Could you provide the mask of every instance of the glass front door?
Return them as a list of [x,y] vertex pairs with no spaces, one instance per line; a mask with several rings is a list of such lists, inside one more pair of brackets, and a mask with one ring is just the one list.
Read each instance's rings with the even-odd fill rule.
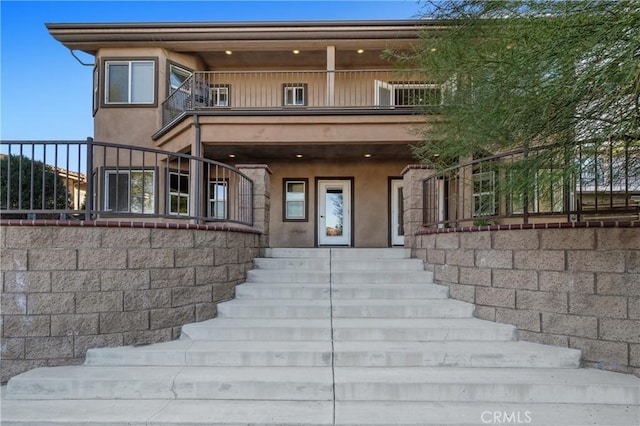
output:
[[318,184],[318,245],[351,245],[351,182],[342,180],[320,180]]

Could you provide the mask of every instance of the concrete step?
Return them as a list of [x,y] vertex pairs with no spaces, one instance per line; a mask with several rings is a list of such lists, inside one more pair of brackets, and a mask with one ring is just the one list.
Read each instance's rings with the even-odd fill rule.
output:
[[208,399],[223,400],[227,399],[266,400],[331,400],[333,394],[331,367],[292,368],[288,367],[239,367],[233,368],[199,367],[195,368],[161,367],[100,367],[73,366],[36,369],[16,377],[9,381],[7,399]]
[[255,269],[276,270],[282,270],[291,271],[289,270],[328,272],[330,269],[330,259],[326,258],[303,258],[296,257],[292,258],[255,258],[253,262]]
[[331,258],[330,249],[313,248],[265,248],[265,257],[268,258],[323,258],[327,259]]
[[329,299],[330,287],[328,283],[245,283],[236,287],[236,298],[241,299],[265,299],[269,298],[286,299]]
[[409,259],[411,256],[411,250],[403,248],[332,248],[330,251],[332,260],[350,260],[359,261],[369,259]]
[[182,338],[196,340],[304,340],[308,341],[317,340],[331,340],[331,319],[271,319],[267,321],[263,319],[241,318],[215,318],[203,322],[188,324],[182,327]]
[[263,299],[259,300],[251,299],[237,299],[222,303],[217,305],[218,317],[231,318],[264,318],[268,320],[278,318],[330,318],[331,314],[330,300],[294,299]]
[[473,318],[459,319],[431,319],[427,321],[423,319],[406,319],[402,318],[394,319],[362,318],[334,318],[333,323],[334,328],[333,336],[336,341],[467,341],[516,341],[517,331],[516,327]]
[[246,282],[277,283],[329,283],[330,278],[330,274],[328,271],[324,272],[319,272],[300,270],[278,270],[258,269],[248,270]]
[[[501,368],[349,368],[335,367],[336,400],[391,401],[428,401],[520,403],[637,404],[640,398],[640,379],[631,375],[620,374],[591,369],[557,369],[539,368],[533,369]],[[491,409],[491,404],[487,404],[487,409]]]
[[334,365],[354,367],[437,367],[516,368],[578,368],[580,364],[581,352],[577,350],[525,342],[482,342],[478,341],[458,342],[423,342],[363,341],[334,341]]
[[387,270],[398,271],[424,271],[424,262],[419,259],[407,259],[403,258],[397,259],[364,259],[356,261],[352,260],[343,260],[331,259],[331,268],[332,272],[375,271],[383,271]]
[[356,300],[342,299],[336,299],[332,301],[334,318],[447,318],[468,318],[472,317],[474,310],[474,305],[467,303],[453,300],[425,299],[410,300],[406,299],[360,299]]
[[446,299],[449,294],[448,288],[444,286],[433,284],[401,284],[331,284],[332,294],[333,299]]
[[140,347],[126,347],[91,349],[87,354],[85,365],[94,366],[201,366],[205,367],[238,366],[330,366],[332,357],[332,346],[330,341],[249,341],[231,340],[227,341],[187,340],[176,341]]
[[[329,401],[282,401],[212,400],[185,400],[79,400],[3,401],[2,426],[48,425],[93,426],[115,425],[156,426],[181,425],[244,426],[248,425],[261,426],[288,425],[311,426],[342,425],[361,426],[384,425],[422,426],[429,425],[474,426],[486,424],[525,424],[535,426],[576,426],[595,425],[618,426],[637,426],[638,406],[597,404],[513,403],[492,403],[488,407],[486,402],[340,401],[335,402],[336,418],[333,423],[333,403]],[[58,413],[63,420],[59,422],[52,422],[52,413]]]
[[377,271],[364,271],[334,272],[331,273],[331,283],[375,284],[378,283],[388,284],[405,283],[403,284],[420,283],[433,283],[433,273],[429,271],[405,271],[383,270]]
[[560,426],[581,426],[590,425],[613,426],[638,426],[639,410],[637,406],[595,404],[519,403],[483,402],[423,402],[351,401],[336,401],[335,425],[365,426],[382,425],[423,426],[427,425],[454,426],[503,425]]
[[[333,425],[333,401],[289,401],[207,400],[205,404],[200,400],[160,400],[67,400],[53,401],[49,400],[35,401],[3,401],[2,422],[3,426],[41,426],[63,425],[78,426],[132,425],[139,426],[193,425],[234,426],[270,426],[279,425],[322,426]],[[59,422],[52,421],[52,413],[63,420]]]

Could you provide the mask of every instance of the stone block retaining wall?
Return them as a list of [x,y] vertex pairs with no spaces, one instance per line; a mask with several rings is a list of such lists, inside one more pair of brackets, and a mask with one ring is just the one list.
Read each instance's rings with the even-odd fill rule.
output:
[[49,221],[20,221],[24,226],[8,225],[6,220],[0,228],[0,247],[2,288],[0,329],[2,383],[17,374],[36,367],[82,363],[88,348],[152,343],[178,338],[182,324],[213,318],[216,313],[216,303],[233,298],[236,285],[244,281],[246,272],[259,254],[261,233],[240,227],[106,222],[57,222],[58,226],[37,226]]
[[583,350],[583,362],[590,367],[640,374],[640,223],[633,222],[626,227],[589,227],[585,224],[563,224],[552,229],[527,229],[523,224],[519,230],[517,225],[491,227],[486,229],[438,230],[433,233],[423,232],[415,237],[413,255],[426,261],[435,274],[435,280],[449,286],[452,297],[475,304],[478,318],[517,325],[522,339]]

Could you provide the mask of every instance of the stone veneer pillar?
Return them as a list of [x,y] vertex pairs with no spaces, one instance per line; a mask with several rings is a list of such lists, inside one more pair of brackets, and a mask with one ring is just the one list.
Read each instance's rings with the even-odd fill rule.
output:
[[269,247],[269,232],[270,210],[270,176],[272,172],[267,164],[240,164],[235,166],[250,179],[253,181],[253,218],[254,228],[262,233],[260,237],[260,247]]
[[414,164],[406,166],[402,172],[403,180],[403,197],[404,213],[403,217],[404,225],[404,247],[412,249],[412,256],[416,247],[416,232],[423,230],[423,180],[433,174],[433,170],[424,165]]

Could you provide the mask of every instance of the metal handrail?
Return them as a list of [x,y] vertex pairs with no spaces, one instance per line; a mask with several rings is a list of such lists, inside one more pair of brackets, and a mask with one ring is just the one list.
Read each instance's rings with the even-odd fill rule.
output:
[[569,147],[554,145],[524,148],[472,160],[440,170],[423,180],[423,225],[427,227],[456,227],[461,226],[524,223],[549,220],[570,222],[596,220],[640,220],[640,145],[629,142],[612,142],[597,146],[585,143]]
[[335,110],[354,109],[410,109],[438,106],[442,104],[444,85],[430,81],[418,70],[371,69],[367,70],[312,70],[294,71],[286,70],[264,71],[196,71],[177,88],[173,90],[162,104],[164,127],[189,112],[200,111],[262,111],[285,110],[289,111],[323,109]]
[[[135,217],[189,220],[200,222],[232,222],[251,226],[253,222],[253,181],[239,170],[222,163],[188,154],[96,141],[90,138],[85,141],[0,141],[0,150],[2,187],[0,193],[0,213],[3,218],[72,218],[85,219]],[[204,191],[197,190],[202,180],[208,184]]]

